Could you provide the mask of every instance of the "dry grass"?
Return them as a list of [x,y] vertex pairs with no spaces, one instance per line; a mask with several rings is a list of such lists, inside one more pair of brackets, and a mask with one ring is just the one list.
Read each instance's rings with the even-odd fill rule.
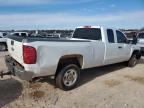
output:
[[36,91],[29,93],[29,96],[34,99],[38,99],[44,97],[45,93],[42,91]]
[[119,85],[121,82],[113,79],[111,80],[106,80],[104,81],[105,85],[107,85],[109,87],[113,87]]
[[29,94],[30,98],[34,99],[35,100],[39,99],[40,98],[44,97],[45,93],[46,92],[41,91],[40,89],[42,85],[43,84],[36,82],[38,83],[32,83],[29,85],[29,89],[30,88],[32,92],[30,93]]
[[40,88],[42,84],[40,83],[32,83],[28,86],[32,89],[39,89]]
[[144,77],[139,76],[135,76],[125,75],[124,77],[136,82],[141,83],[139,84],[144,84]]

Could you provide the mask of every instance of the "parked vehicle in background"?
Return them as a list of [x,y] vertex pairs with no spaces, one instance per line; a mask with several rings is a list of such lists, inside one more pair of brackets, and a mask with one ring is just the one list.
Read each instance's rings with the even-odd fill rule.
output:
[[132,40],[135,35],[136,37],[137,32],[133,32],[129,31],[130,32],[124,32],[129,40]]
[[141,52],[143,56],[144,54],[144,32],[140,32],[140,34],[139,32],[137,36],[138,42],[138,44],[141,48]]
[[10,35],[21,36],[25,37],[30,35],[26,32],[13,32],[11,33],[10,34]]
[[7,38],[6,37],[7,33],[3,32],[0,32],[0,51],[4,51],[7,50],[7,43],[6,45]]
[[138,40],[138,43],[143,43],[144,45],[144,32],[140,32],[140,34],[139,32],[137,36]]
[[7,41],[8,45],[9,56],[6,56],[5,60],[10,73],[17,76],[22,79],[27,80],[31,80],[36,77],[49,76],[53,75],[55,77],[56,85],[60,88],[64,90],[70,90],[76,86],[80,79],[80,70],[83,69],[102,66],[121,62],[125,62],[130,67],[136,66],[137,60],[141,59],[140,48],[135,44],[130,44],[125,35],[121,31],[114,29],[97,26],[86,26],[82,27],[77,27],[73,34],[73,38],[64,38],[66,39],[58,38],[48,38],[28,37],[10,36]]

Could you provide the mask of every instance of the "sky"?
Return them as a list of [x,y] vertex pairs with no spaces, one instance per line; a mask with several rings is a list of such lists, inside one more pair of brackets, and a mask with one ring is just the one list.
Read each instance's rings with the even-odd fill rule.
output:
[[3,30],[11,30],[13,29],[18,30],[29,29],[27,30],[36,29],[73,29],[77,27],[78,26],[84,26],[88,25],[97,26],[112,27],[116,28],[135,29],[144,27],[144,0],[0,0],[0,29]]

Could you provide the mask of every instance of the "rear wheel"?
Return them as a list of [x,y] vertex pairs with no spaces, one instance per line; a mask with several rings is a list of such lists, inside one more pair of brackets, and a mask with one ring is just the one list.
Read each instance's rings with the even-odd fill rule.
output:
[[77,65],[73,64],[70,64],[61,69],[61,71],[57,74],[56,79],[56,86],[63,90],[65,90],[65,91],[73,89],[78,83],[80,78],[80,69]]
[[133,54],[129,60],[128,63],[128,67],[134,67],[137,63],[137,55],[135,54]]
[[4,43],[0,44],[0,51],[6,51],[7,49],[7,48],[6,44],[2,44]]

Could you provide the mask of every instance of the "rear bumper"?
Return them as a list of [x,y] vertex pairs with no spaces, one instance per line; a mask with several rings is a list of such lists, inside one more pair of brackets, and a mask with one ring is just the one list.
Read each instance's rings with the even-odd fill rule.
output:
[[18,77],[23,80],[31,81],[33,77],[34,73],[32,72],[28,72],[24,70],[24,68],[11,57],[8,55],[4,57],[6,58],[5,59],[6,65],[8,69],[8,71],[9,71],[12,73],[10,74]]

